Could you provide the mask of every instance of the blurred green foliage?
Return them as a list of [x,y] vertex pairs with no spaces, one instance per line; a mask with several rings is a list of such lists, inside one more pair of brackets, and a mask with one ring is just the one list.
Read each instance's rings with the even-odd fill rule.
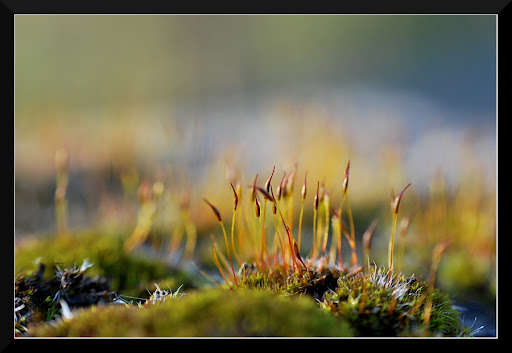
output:
[[87,258],[94,265],[86,271],[89,276],[100,275],[109,279],[111,289],[119,294],[148,298],[148,290],[154,289],[154,283],[157,282],[164,288],[168,286],[174,289],[183,284],[185,289],[190,288],[195,288],[199,285],[201,278],[197,273],[191,274],[181,269],[172,268],[161,259],[153,258],[132,252],[125,252],[122,248],[127,235],[96,231],[85,231],[62,238],[52,237],[41,238],[26,242],[15,249],[15,270],[17,274],[23,271],[30,273],[38,268],[34,261],[46,264],[45,278],[49,279],[54,275],[57,265],[62,268],[80,264]]

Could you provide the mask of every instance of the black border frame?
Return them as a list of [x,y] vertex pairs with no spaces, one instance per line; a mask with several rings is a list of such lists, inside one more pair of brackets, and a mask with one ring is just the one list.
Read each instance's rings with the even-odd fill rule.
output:
[[91,13],[116,14],[167,14],[171,13],[178,14],[241,14],[274,13],[278,14],[293,13],[315,14],[320,13],[367,14],[499,14],[511,0],[437,0],[423,1],[397,0],[388,1],[374,0],[328,3],[323,6],[318,1],[313,5],[304,3],[301,9],[300,3],[295,2],[293,8],[275,3],[271,6],[262,3],[252,2],[233,4],[225,4],[213,2],[199,4],[195,3],[174,2],[158,0],[147,0],[143,2],[110,1],[92,0],[78,3],[73,1],[59,0],[42,1],[38,0],[1,0],[2,4],[13,14],[27,14],[31,13],[44,14],[68,14],[72,13],[79,14]]
[[[295,2],[293,9],[276,3],[272,8],[259,3],[246,3],[233,6],[216,3],[203,4],[148,0],[143,2],[97,1],[77,2],[58,0],[43,1],[39,0],[0,0],[0,31],[2,39],[4,66],[13,70],[3,70],[1,83],[5,92],[1,97],[7,121],[12,121],[14,130],[14,18],[16,14],[317,14],[321,13],[332,14],[496,14],[498,21],[498,28],[497,40],[506,43],[508,24],[512,6],[508,5],[512,0],[434,0],[418,2],[407,0],[396,0],[390,1],[374,0],[346,2],[322,6],[318,3],[297,8]],[[92,348],[96,345],[108,349],[110,345],[102,346],[106,343],[113,343],[115,349],[121,349],[120,344],[127,343],[123,348],[142,350],[148,350],[153,342],[161,345],[162,349],[183,349],[182,342],[187,350],[199,344],[200,348],[214,349],[216,344],[221,348],[226,348],[225,343],[247,349],[247,340],[204,339],[168,342],[159,340],[130,339],[126,340],[110,339],[91,339],[79,340],[79,346],[74,346],[78,341],[71,339],[14,339],[12,315],[14,309],[13,294],[10,290],[2,290],[2,329],[0,333],[0,352],[17,350],[30,344],[40,349],[61,350],[60,344],[68,345],[72,349]],[[410,344],[417,344],[417,340],[401,339],[389,341],[377,339],[348,341],[344,340],[322,339],[322,342],[281,340],[270,343],[268,339],[250,341],[252,347],[284,344],[287,350],[297,343],[301,344],[303,349],[307,348],[306,343],[319,344],[317,348],[338,344],[340,349],[355,343],[359,348],[368,343],[390,348],[395,350]],[[497,87],[497,98],[506,103],[505,95],[510,76],[510,68],[502,64],[512,62],[510,54],[502,47],[498,52],[498,62],[502,63],[499,69]],[[9,234],[4,234],[6,255],[2,256],[5,262],[1,272],[7,283],[12,283],[14,238]],[[442,340],[443,346],[454,343],[470,348],[469,344],[498,344],[498,337],[489,340],[484,338],[448,340]],[[497,116],[507,117],[506,104],[497,105]],[[441,340],[424,339],[420,342],[426,349]],[[12,188],[14,195],[14,167]],[[14,166],[14,153],[10,160]],[[498,142],[498,118],[496,128]]]

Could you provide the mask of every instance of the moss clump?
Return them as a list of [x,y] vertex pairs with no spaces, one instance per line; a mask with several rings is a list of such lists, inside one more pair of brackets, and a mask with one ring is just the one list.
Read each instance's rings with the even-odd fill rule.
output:
[[29,241],[15,248],[15,268],[16,274],[23,272],[32,272],[35,268],[34,261],[38,260],[47,265],[43,274],[45,278],[51,278],[57,269],[56,262],[62,266],[67,267],[82,263],[87,257],[94,265],[86,272],[91,276],[99,275],[108,278],[112,290],[122,294],[134,296],[147,296],[146,288],[150,288],[155,282],[175,288],[182,284],[187,288],[197,288],[197,282],[183,270],[170,268],[164,261],[156,259],[150,259],[132,252],[127,252],[122,249],[126,239],[125,235],[96,232],[84,232],[67,237],[56,238],[52,237]]
[[41,324],[28,329],[32,336],[105,336],[110,337],[125,336],[146,337],[151,336],[166,337],[170,336],[183,337],[208,337],[263,336],[267,337],[278,336],[352,336],[352,331],[346,322],[324,312],[308,297],[286,297],[258,291],[231,291],[211,289],[190,293],[178,300],[172,300],[144,307],[119,305],[97,306],[75,312],[73,319],[57,321],[54,325]]
[[462,331],[457,311],[453,309],[449,297],[438,290],[429,287],[427,283],[403,275],[393,276],[389,282],[387,272],[373,267],[368,273],[360,273],[354,276],[344,276],[339,278],[337,288],[333,291],[327,291],[321,305],[327,311],[336,316],[340,316],[347,320],[360,336],[395,336],[412,335],[445,336],[459,336]]
[[317,300],[323,300],[325,292],[329,290],[334,290],[337,286],[338,278],[345,274],[336,269],[325,269],[321,271],[313,270],[302,272],[300,275],[296,273],[287,274],[282,268],[277,267],[268,272],[251,271],[242,276],[240,283],[240,288],[255,289],[263,290],[274,294],[295,295],[306,294],[311,296]]
[[254,272],[246,275],[240,282],[242,288],[257,288],[272,293],[278,293],[286,295],[309,295],[316,299],[322,309],[334,316],[347,321],[357,336],[400,336],[409,335],[458,336],[467,334],[467,329],[461,326],[457,311],[453,309],[450,298],[438,290],[430,287],[427,283],[417,280],[414,276],[408,277],[394,274],[389,280],[387,271],[370,266],[369,270],[346,273],[333,269],[325,269],[321,271],[310,270],[299,274],[295,273],[287,276],[277,269],[270,273]]

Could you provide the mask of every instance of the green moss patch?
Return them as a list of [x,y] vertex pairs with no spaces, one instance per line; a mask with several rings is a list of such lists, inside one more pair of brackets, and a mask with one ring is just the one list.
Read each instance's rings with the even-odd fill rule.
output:
[[368,273],[362,273],[349,277],[339,277],[337,288],[333,291],[327,291],[321,306],[330,313],[342,317],[350,322],[352,327],[362,336],[391,336],[414,335],[445,336],[456,336],[461,335],[462,331],[457,311],[452,308],[452,304],[448,296],[437,289],[432,289],[427,283],[417,280],[414,276],[410,277],[399,275],[389,280],[386,272],[372,267]]
[[453,308],[450,298],[436,289],[431,288],[427,283],[417,279],[413,276],[409,277],[393,274],[390,278],[385,270],[374,267],[351,274],[341,273],[335,269],[326,269],[320,272],[311,271],[285,276],[282,271],[277,270],[270,273],[251,273],[241,280],[241,287],[261,289],[267,292],[288,295],[311,296],[318,302],[320,307],[329,314],[347,321],[357,336],[385,336],[389,337],[414,335],[429,336],[460,336],[468,334],[468,329],[461,326],[458,312]]
[[59,320],[53,324],[41,324],[30,328],[30,334],[34,336],[106,336],[110,337],[125,336],[145,337],[152,336],[166,337],[170,336],[181,337],[212,337],[219,336],[226,337],[249,336],[279,337],[330,336],[352,336],[353,332],[346,322],[322,311],[314,301],[307,297],[286,297],[259,291],[232,291],[209,289],[190,293],[178,300],[171,300],[143,307],[119,305],[97,306],[75,312],[73,318],[66,320]]

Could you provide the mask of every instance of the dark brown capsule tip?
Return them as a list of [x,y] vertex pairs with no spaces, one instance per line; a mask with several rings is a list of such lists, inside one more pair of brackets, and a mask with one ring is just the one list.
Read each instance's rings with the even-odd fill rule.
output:
[[283,177],[278,188],[278,194],[277,196],[279,200],[282,196],[284,198],[287,194],[287,186],[288,180],[286,172],[285,172]]
[[403,195],[406,190],[411,184],[410,182],[408,185],[406,185],[399,195],[394,199],[393,206],[393,213],[396,214],[398,213],[399,206]]
[[257,190],[263,194],[264,198],[272,202],[274,201],[274,200],[271,194],[265,189],[260,187],[256,187]]
[[203,198],[203,201],[209,205],[214,213],[219,222],[222,222],[220,213],[217,208],[210,203],[207,199]]
[[251,203],[255,198],[255,190],[258,177],[258,174],[256,174],[253,184],[251,187],[250,193],[250,197]]
[[296,257],[304,267],[307,272],[307,267],[302,258],[300,254],[300,252],[296,242],[293,239],[293,243],[294,251]]
[[275,171],[275,167],[274,165],[272,172],[270,176],[267,180],[265,184],[265,188],[268,192],[270,191],[269,187],[270,189],[270,184]]
[[343,191],[345,194],[348,188],[349,176],[350,163],[350,160],[349,160],[344,174],[343,185]]
[[255,197],[255,209],[256,217],[259,218],[260,216],[260,205],[257,197]]
[[[276,200],[276,196],[274,194],[272,184],[270,187],[270,194],[271,194],[273,199]],[[278,192],[279,190],[279,185],[278,187]],[[275,201],[274,204],[276,203]]]
[[302,260],[299,249],[298,250],[298,246],[295,240],[293,240],[293,246],[295,254],[295,256],[298,258],[296,259]]
[[231,182],[230,184],[233,190],[234,194],[233,209],[235,210],[237,209],[238,201],[238,196],[236,191],[235,188]]

